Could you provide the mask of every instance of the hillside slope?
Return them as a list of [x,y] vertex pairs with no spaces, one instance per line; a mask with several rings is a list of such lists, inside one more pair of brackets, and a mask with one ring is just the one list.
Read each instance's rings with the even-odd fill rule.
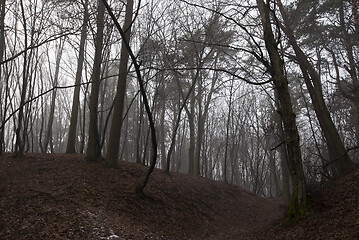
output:
[[0,160],[0,239],[238,239],[251,238],[253,233],[274,226],[271,224],[283,216],[284,210],[278,199],[267,199],[255,196],[237,187],[227,185],[221,182],[174,173],[169,176],[157,170],[152,175],[148,186],[145,191],[148,197],[144,199],[138,199],[134,193],[135,186],[144,175],[147,168],[138,164],[121,162],[120,169],[107,169],[101,163],[87,164],[83,155],[45,154],[27,154],[21,159],[16,159],[6,153]]
[[309,204],[308,217],[293,225],[289,225],[273,227],[263,232],[257,233],[257,237],[253,237],[250,239],[281,239],[292,240],[297,239],[314,240],[321,239],[325,240],[329,239],[348,240],[359,240],[359,168],[357,168],[349,175],[330,183],[322,189],[319,189],[311,193],[309,197]]

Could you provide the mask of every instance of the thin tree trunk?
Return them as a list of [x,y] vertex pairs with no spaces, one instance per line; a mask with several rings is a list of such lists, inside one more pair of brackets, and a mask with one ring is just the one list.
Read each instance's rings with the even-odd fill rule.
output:
[[[51,101],[50,108],[49,118],[47,126],[47,130],[44,143],[43,150],[45,152],[47,152],[48,144],[50,143],[52,136],[52,129],[54,117],[55,108],[56,100],[56,96],[57,90],[55,89],[52,93],[52,97]],[[62,56],[64,45],[64,41],[63,43],[61,39],[58,49],[56,60],[55,73],[52,80],[53,82],[53,87],[57,87],[58,83],[60,64]],[[51,70],[50,73],[51,75]],[[52,149],[51,152],[53,151]]]
[[[210,89],[206,99],[205,104],[203,111],[202,110],[202,102],[201,75],[198,84],[198,95],[197,97],[199,105],[199,112],[197,134],[197,138],[195,154],[194,171],[195,175],[198,176],[200,175],[200,171],[201,153],[203,142],[203,138],[205,126],[205,122],[206,122],[209,110],[209,108],[213,94],[216,83],[218,79],[218,73],[214,71],[214,76],[213,76]],[[217,66],[218,56],[216,55],[215,59],[214,68],[218,67]]]
[[88,94],[87,94],[89,89],[89,85],[86,85],[84,92],[84,96],[83,103],[84,101],[82,112],[82,122],[81,133],[80,148],[79,152],[82,154],[84,153],[85,149],[86,130],[86,121],[87,103],[87,98]]
[[163,81],[162,86],[161,93],[159,97],[160,99],[160,109],[161,107],[160,114],[160,139],[161,163],[161,168],[164,170],[166,170],[166,153],[165,144],[166,140],[165,121],[166,103],[166,99],[165,86]]
[[[4,24],[5,16],[5,10],[6,12],[5,5],[5,0],[0,0],[0,62],[2,62],[5,49],[5,35],[4,31],[5,23]],[[1,64],[0,67],[0,99],[4,100],[5,99],[2,95],[3,91],[3,86],[5,86],[4,81],[3,82],[4,77],[2,75],[2,70],[3,66]],[[4,126],[3,127],[0,131],[0,156],[2,155],[3,151],[3,145],[5,129]],[[5,107],[7,106],[4,106],[4,116],[1,115],[1,119],[6,116],[5,115]],[[3,113],[3,109],[0,109],[1,113]]]
[[139,99],[140,104],[139,108],[138,121],[137,119],[138,125],[136,140],[136,163],[142,163],[141,160],[141,154],[142,148],[141,141],[141,137],[143,121],[143,104],[141,104],[141,99]]
[[128,138],[129,132],[129,123],[130,117],[126,117],[126,122],[125,120],[123,128],[124,126],[123,133],[124,131],[123,143],[122,152],[120,154],[119,158],[121,159],[128,160],[133,159],[129,157],[129,151],[133,152],[133,148],[131,151],[130,147],[127,147]]
[[[116,95],[114,102],[114,109],[112,119],[111,127],[109,137],[108,148],[106,156],[106,165],[109,167],[117,168],[118,166],[119,147],[121,134],[122,122],[122,118],[124,106],[125,97],[126,93],[126,87],[127,81],[126,81],[128,73],[127,69],[129,54],[125,45],[126,44],[122,44],[121,49],[119,72]],[[130,43],[131,26],[133,11],[133,0],[127,0],[125,19],[124,27],[122,27],[126,30],[124,42]]]
[[89,132],[89,136],[87,149],[86,154],[86,160],[89,162],[93,162],[101,160],[101,156],[100,139],[98,129],[98,103],[100,84],[101,68],[102,56],[103,42],[104,20],[104,16],[105,8],[104,3],[100,0],[98,0],[97,30],[96,38],[95,43],[95,53],[93,71],[91,80],[92,80],[91,88],[90,103],[90,113]]
[[228,183],[227,174],[228,157],[229,139],[230,125],[232,106],[233,88],[233,79],[231,82],[230,93],[230,97],[228,107],[228,111],[226,127],[226,132],[225,149],[224,160],[223,175],[223,179],[225,183]]
[[16,131],[16,143],[15,150],[18,156],[22,156],[24,152],[25,139],[22,139],[21,134],[22,129],[23,127],[22,125],[24,113],[24,105],[26,96],[27,88],[27,70],[28,66],[27,65],[28,61],[27,63],[28,54],[27,56],[28,44],[27,24],[24,10],[25,11],[24,7],[23,0],[20,1],[21,7],[22,16],[24,31],[24,43],[25,47],[24,56],[23,69],[23,73],[22,77],[23,79],[21,93],[19,112],[18,119],[18,125]]
[[182,85],[179,78],[178,79],[177,73],[174,73],[174,78],[177,84],[179,92],[180,92],[180,96],[182,96],[183,100],[182,104],[179,104],[180,107],[178,113],[171,137],[171,143],[169,149],[167,153],[167,158],[166,160],[167,162],[166,171],[168,175],[170,167],[171,160],[171,156],[174,149],[175,148],[177,131],[179,127],[181,119],[181,114],[184,107],[188,115],[189,111],[186,107],[187,102],[190,97],[192,96],[198,76],[199,72],[197,70],[196,75],[188,92],[186,96],[184,96]]
[[76,86],[74,90],[73,101],[72,107],[71,114],[70,124],[68,132],[68,138],[66,150],[66,153],[76,153],[76,148],[75,148],[77,140],[77,128],[78,116],[80,101],[80,90],[81,86],[80,86],[82,75],[83,65],[85,57],[85,46],[87,34],[87,27],[89,19],[88,6],[88,0],[85,0],[84,5],[84,17],[81,32],[80,44],[79,49],[79,55],[77,64],[77,68],[75,82]]
[[204,113],[202,114],[202,86],[202,77],[200,74],[198,82],[198,86],[197,100],[198,104],[198,116],[197,127],[197,131],[194,156],[194,163],[193,167],[194,167],[193,171],[195,176],[199,176],[201,175],[200,171],[201,153],[203,138],[204,127],[205,125]]
[[194,114],[195,94],[194,90],[191,94],[190,101],[190,107],[189,111],[187,111],[189,126],[190,132],[190,136],[188,152],[189,165],[188,168],[188,174],[192,175],[196,175],[195,170],[195,161],[194,157],[195,145],[195,131]]

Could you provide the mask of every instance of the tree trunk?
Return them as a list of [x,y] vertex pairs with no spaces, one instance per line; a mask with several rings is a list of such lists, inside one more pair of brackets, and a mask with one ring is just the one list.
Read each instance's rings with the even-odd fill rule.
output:
[[[52,138],[52,128],[54,117],[55,108],[56,100],[56,96],[57,90],[55,89],[52,93],[52,97],[50,106],[50,110],[46,134],[43,149],[44,152],[47,152],[48,145]],[[52,80],[53,82],[53,87],[57,87],[58,83],[60,64],[63,51],[64,44],[61,39],[60,41],[60,45],[59,45],[57,54],[56,59],[55,73]],[[51,74],[51,64],[50,67],[50,76]],[[49,61],[50,63],[50,58]],[[51,152],[52,154],[52,149]]]
[[138,124],[137,124],[136,147],[136,163],[142,163],[141,158],[142,147],[141,140],[141,135],[143,126],[144,108],[142,103],[140,102],[142,101],[140,97],[139,99],[139,104],[138,109],[139,111],[137,115],[138,119],[137,120]]
[[[114,102],[114,109],[109,137],[108,148],[106,156],[106,166],[116,168],[118,167],[117,159],[118,161],[120,138],[121,137],[122,119],[123,111],[126,92],[126,81],[128,73],[127,69],[129,54],[124,43],[121,48],[121,53],[118,79],[117,88],[116,94]],[[128,44],[130,41],[131,27],[133,11],[133,0],[127,0],[124,28],[126,30],[125,35],[125,39]]]
[[200,166],[201,158],[200,160],[203,138],[204,128],[205,124],[204,113],[202,113],[202,77],[200,74],[197,82],[198,86],[197,100],[198,104],[198,114],[197,131],[194,156],[194,163],[193,167],[194,167],[193,171],[195,176],[200,176]]
[[[176,142],[176,137],[179,126],[180,125],[182,109],[183,111],[184,107],[188,115],[189,114],[190,114],[189,110],[187,109],[186,104],[189,98],[192,96],[195,86],[199,72],[200,71],[197,71],[196,76],[193,80],[190,88],[186,96],[184,96],[182,85],[178,76],[176,72],[174,72],[174,78],[176,82],[178,89],[180,93],[180,96],[182,96],[183,100],[182,104],[179,104],[179,108],[178,115],[173,119],[176,119],[174,124],[172,133],[171,137],[171,141],[169,149],[167,153],[167,155],[166,162],[167,160],[166,172],[169,173],[170,166],[172,153],[174,150]],[[189,173],[189,168],[188,171]]]
[[[214,71],[213,79],[212,77],[211,87],[208,94],[206,99],[205,104],[203,111],[202,110],[202,88],[201,90],[202,84],[202,78],[199,74],[198,85],[198,92],[197,96],[199,109],[198,118],[197,138],[195,154],[195,162],[194,167],[195,167],[194,171],[196,176],[200,176],[201,149],[202,150],[204,132],[205,128],[205,124],[208,116],[209,108],[213,94],[216,83],[218,79],[218,73]],[[217,67],[218,55],[216,55],[215,59],[214,68],[216,68]],[[210,54],[206,55],[209,56]]]
[[226,131],[225,146],[224,162],[223,173],[223,181],[226,183],[228,183],[227,174],[228,156],[229,138],[230,127],[231,115],[232,107],[233,89],[233,79],[231,82],[230,93],[230,97],[228,107],[228,111],[226,127]]
[[278,94],[281,116],[283,121],[285,137],[288,154],[288,164],[292,180],[293,193],[292,193],[288,217],[291,218],[296,218],[305,216],[306,212],[307,199],[306,184],[303,168],[299,140],[299,136],[296,124],[296,117],[293,110],[288,86],[288,82],[284,74],[284,68],[282,59],[281,59],[277,48],[277,44],[274,37],[271,26],[269,7],[265,4],[263,0],[257,0],[259,10],[261,17],[264,33],[264,41],[270,58],[271,64],[270,72],[272,76]]
[[21,157],[24,153],[25,139],[23,139],[21,135],[21,131],[25,131],[22,126],[23,122],[24,114],[24,105],[26,97],[27,87],[28,82],[27,79],[27,71],[28,65],[27,67],[28,62],[27,60],[28,56],[27,52],[28,48],[28,41],[27,26],[23,2],[22,0],[20,1],[21,7],[22,16],[24,31],[24,44],[25,46],[23,67],[22,81],[23,79],[22,85],[20,101],[20,104],[18,118],[18,123],[16,131],[16,143],[15,150],[17,155]]
[[188,174],[197,176],[194,168],[195,168],[195,158],[194,154],[195,150],[195,130],[194,115],[194,111],[195,91],[191,92],[190,103],[190,108],[187,112],[189,125],[190,131],[190,138],[188,152],[189,165],[188,168]]
[[[339,13],[340,25],[343,36],[344,46],[346,51],[349,64],[349,67],[346,67],[346,69],[350,75],[352,81],[353,89],[353,94],[349,93],[349,97],[348,99],[352,102],[353,106],[354,113],[355,119],[355,129],[356,135],[357,145],[359,145],[359,83],[357,67],[354,56],[353,51],[354,42],[352,40],[352,36],[348,32],[345,25],[345,21],[343,0],[339,8]],[[357,46],[359,47],[359,26],[358,5],[357,0],[352,0],[352,8],[354,19],[355,30],[356,42]],[[348,96],[347,92],[344,96]]]
[[85,146],[86,130],[86,121],[87,99],[89,87],[88,83],[85,87],[83,95],[84,95],[83,102],[83,108],[81,112],[82,112],[82,118],[79,119],[82,119],[81,132],[80,147],[79,151],[82,155],[83,154],[85,150]]
[[[5,35],[4,31],[5,23],[4,24],[5,16],[5,10],[6,12],[5,5],[5,0],[0,0],[0,62],[2,62],[5,49]],[[0,65],[0,100],[1,98],[3,102],[5,98],[2,96],[4,83],[2,73],[2,65]],[[3,125],[2,128],[0,130],[0,156],[2,155],[3,151],[3,145],[5,129]],[[4,116],[1,116],[1,119],[6,116],[5,115],[4,113]],[[4,110],[0,109],[1,113]]]
[[330,160],[330,164],[332,165],[334,179],[337,178],[350,172],[354,165],[351,161],[348,155],[344,145],[332,120],[329,112],[327,108],[323,97],[322,88],[320,77],[308,60],[307,58],[297,43],[292,30],[290,27],[288,18],[284,8],[280,0],[277,0],[282,17],[285,25],[284,30],[296,54],[298,62],[302,72],[307,88],[312,100],[312,103],[320,125],[326,140]]
[[[284,199],[287,205],[289,206],[290,202],[291,194],[290,184],[291,185],[290,181],[290,176],[288,166],[288,154],[286,146],[286,144],[281,144],[279,147],[279,151],[281,164],[282,182],[282,190]],[[279,111],[280,113],[279,99],[277,91],[274,92],[275,96],[277,114],[276,112],[274,118],[275,119],[277,136],[280,143],[285,142],[285,138],[284,134],[283,123],[281,117],[278,113]]]
[[98,103],[100,84],[101,68],[102,56],[103,40],[104,20],[104,16],[105,8],[103,2],[99,0],[98,1],[97,29],[95,44],[95,53],[93,69],[92,78],[90,101],[89,107],[90,111],[89,133],[88,144],[86,154],[86,160],[89,162],[93,162],[101,160],[101,154],[100,139],[98,129]]
[[68,138],[66,150],[66,153],[76,153],[76,148],[75,148],[77,140],[77,129],[78,115],[80,102],[79,97],[80,99],[80,86],[82,75],[83,65],[85,56],[85,46],[87,34],[87,26],[89,18],[88,7],[88,0],[85,0],[84,5],[84,14],[83,25],[81,31],[81,36],[79,50],[79,54],[75,82],[75,86],[73,100],[70,123],[68,134]]
[[269,125],[265,130],[265,137],[266,135],[265,143],[267,155],[269,159],[269,163],[270,185],[270,194],[272,197],[275,196],[277,197],[282,195],[281,194],[280,187],[278,179],[278,175],[276,165],[276,156],[275,151],[271,148],[275,145],[276,141],[276,132],[275,123],[277,115],[275,111],[272,111],[270,115],[270,123],[274,125]]
[[166,153],[165,144],[166,140],[165,121],[166,103],[166,99],[165,86],[163,81],[162,85],[161,92],[159,96],[160,106],[161,110],[160,111],[160,132],[159,130],[160,138],[159,137],[160,141],[161,161],[161,167],[164,171],[165,170],[167,169],[166,158]]

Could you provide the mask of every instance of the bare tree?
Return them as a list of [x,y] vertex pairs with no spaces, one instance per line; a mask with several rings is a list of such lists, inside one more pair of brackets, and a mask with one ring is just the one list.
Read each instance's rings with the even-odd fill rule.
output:
[[28,82],[28,74],[29,70],[28,63],[28,55],[27,51],[28,45],[27,20],[25,16],[25,10],[23,0],[20,1],[21,6],[22,18],[23,22],[24,34],[24,40],[25,50],[23,60],[24,58],[23,65],[22,82],[21,97],[20,104],[20,108],[18,116],[18,123],[16,131],[16,150],[15,150],[18,156],[22,156],[24,152],[25,144],[25,142],[24,133],[22,137],[21,133],[26,131],[26,129],[23,129],[24,108],[24,104],[26,99],[27,88]]
[[75,153],[76,149],[77,129],[78,116],[80,100],[80,86],[82,75],[83,67],[85,56],[85,46],[87,34],[87,27],[89,19],[88,4],[88,0],[85,0],[84,5],[84,14],[83,23],[81,31],[81,36],[79,50],[79,55],[77,64],[77,68],[75,82],[76,87],[75,87],[74,91],[72,108],[71,115],[70,124],[68,132],[68,140],[66,149],[66,153]]
[[299,46],[295,38],[292,30],[289,24],[289,20],[285,10],[280,0],[277,0],[284,24],[283,28],[296,54],[296,58],[302,71],[305,82],[312,100],[312,103],[327,143],[328,150],[330,158],[330,164],[332,164],[333,176],[336,178],[344,175],[351,171],[354,165],[351,161],[348,155],[344,145],[333,122],[324,100],[323,95],[320,77]]
[[[347,55],[348,65],[345,69],[349,73],[351,80],[352,87],[352,91],[349,92],[344,90],[342,86],[344,84],[341,80],[337,78],[337,81],[339,88],[345,97],[349,99],[352,103],[354,107],[355,117],[356,118],[355,127],[357,141],[357,145],[359,145],[359,79],[358,75],[359,73],[357,65],[358,64],[355,60],[355,53],[354,49],[355,43],[359,49],[359,20],[358,5],[358,1],[354,0],[350,0],[351,4],[353,23],[354,21],[354,34],[350,34],[349,30],[352,26],[346,26],[345,19],[345,13],[344,9],[345,1],[340,1],[339,12],[340,25],[341,35],[343,39],[344,47]],[[354,40],[352,36],[350,35],[354,35]]]
[[[42,148],[44,152],[47,152],[48,145],[50,141],[52,142],[53,125],[55,109],[56,101],[56,96],[57,90],[55,89],[53,90],[51,99],[49,117],[46,130],[47,130],[45,135],[44,144]],[[60,65],[63,52],[64,44],[64,40],[60,40],[57,51],[56,58],[55,72],[56,73],[52,74],[51,69],[50,58],[49,61],[49,65],[50,77],[52,81],[52,85],[54,89],[58,86]],[[51,152],[53,152],[53,148],[51,148]]]
[[281,116],[283,121],[286,143],[288,154],[288,164],[292,180],[293,193],[292,193],[288,217],[292,218],[296,218],[305,216],[306,212],[307,199],[306,184],[303,168],[299,140],[299,136],[296,124],[296,117],[293,111],[288,85],[288,82],[284,74],[284,70],[283,61],[280,56],[271,26],[269,6],[266,5],[263,0],[257,0],[257,3],[261,18],[263,27],[265,44],[270,58],[271,64],[270,72],[278,95]]
[[105,18],[104,15],[105,11],[105,7],[102,0],[98,0],[98,7],[96,24],[97,30],[95,44],[95,54],[94,61],[93,70],[91,78],[92,82],[91,87],[90,104],[89,106],[90,110],[90,114],[89,133],[88,142],[86,154],[86,161],[91,162],[102,160],[101,159],[100,137],[98,130],[98,102],[100,86],[101,66],[102,59],[104,22]]
[[[118,164],[117,162],[119,154],[119,147],[121,134],[122,122],[122,118],[124,106],[125,97],[126,93],[126,81],[128,73],[127,69],[129,54],[125,45],[126,44],[122,44],[119,71],[117,87],[114,103],[114,109],[113,113],[107,152],[106,157],[106,165],[109,167],[117,168]],[[125,40],[128,44],[130,40],[133,9],[133,0],[127,0],[125,19],[124,27],[122,28],[126,30]]]

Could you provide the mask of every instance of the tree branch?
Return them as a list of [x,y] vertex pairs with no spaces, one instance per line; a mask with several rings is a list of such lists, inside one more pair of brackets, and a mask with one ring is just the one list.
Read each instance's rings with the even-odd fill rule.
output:
[[24,49],[26,50],[23,50],[17,53],[13,56],[0,62],[0,66],[1,65],[14,60],[18,57],[20,56],[29,50],[35,49],[40,47],[41,46],[45,44],[56,40],[65,36],[70,36],[68,35],[74,34],[79,31],[80,28],[76,30],[76,31],[64,33],[58,35],[54,37],[50,37],[45,40],[42,42],[36,45],[29,46]]

